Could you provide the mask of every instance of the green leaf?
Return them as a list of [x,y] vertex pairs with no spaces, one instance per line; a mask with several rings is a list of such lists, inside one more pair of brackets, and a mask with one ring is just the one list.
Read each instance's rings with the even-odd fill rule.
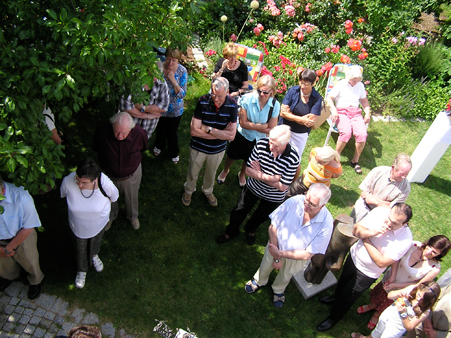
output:
[[48,9],[47,12],[50,16],[52,18],[55,20],[57,20],[57,16],[54,10],[50,9]]
[[16,156],[17,163],[18,161],[20,164],[26,168],[28,168],[28,164],[29,164],[27,160],[23,157],[21,156]]
[[51,85],[47,85],[43,87],[42,90],[42,94],[44,95],[50,92],[50,91],[52,87]]
[[63,7],[60,14],[60,19],[61,21],[65,21],[67,17],[67,12],[65,8]]
[[17,162],[14,158],[10,158],[7,162],[7,165],[8,169],[10,172],[14,172],[16,168],[17,164]]

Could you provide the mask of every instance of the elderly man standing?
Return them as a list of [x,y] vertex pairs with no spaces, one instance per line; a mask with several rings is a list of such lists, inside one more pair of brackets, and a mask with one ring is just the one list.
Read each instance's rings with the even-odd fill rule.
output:
[[325,254],[333,229],[333,218],[325,206],[331,196],[331,191],[326,185],[318,183],[311,185],[307,195],[298,195],[287,200],[270,215],[271,221],[269,232],[270,239],[265,251],[260,267],[251,281],[246,282],[245,291],[251,294],[267,283],[272,269],[280,270],[272,285],[274,295],[273,302],[275,307],[282,307],[285,301],[284,292],[292,276],[303,269],[308,260],[315,254]]
[[219,245],[239,236],[239,227],[258,201],[260,201],[257,208],[245,226],[246,236],[245,242],[249,245],[254,245],[256,237],[255,232],[260,225],[268,219],[269,214],[275,210],[284,200],[289,187],[293,180],[300,160],[296,149],[289,144],[291,136],[290,127],[286,125],[281,125],[273,128],[269,134],[269,138],[263,138],[257,142],[248,160],[246,170],[246,174],[249,178],[242,192],[240,200],[237,206],[231,211],[229,224],[226,228],[225,233],[220,235],[216,240]]
[[[132,95],[130,94],[127,98],[123,97],[121,98],[119,107],[120,111],[127,111],[133,118],[135,124],[140,125],[147,133],[148,139],[150,139],[158,123],[161,114],[168,110],[169,102],[169,93],[167,85],[165,81],[155,77],[151,90],[147,84],[143,86],[143,90],[147,91],[150,95],[149,101],[145,104],[134,104],[132,101]],[[161,61],[156,62],[162,74],[163,71],[163,65]]]
[[191,122],[191,129],[190,158],[186,181],[184,185],[185,192],[182,197],[182,203],[186,206],[190,205],[193,192],[196,190],[196,185],[199,173],[205,162],[206,164],[202,190],[208,201],[211,206],[217,206],[218,203],[216,198],[213,194],[213,188],[217,169],[223,158],[228,141],[232,141],[234,139],[237,127],[237,106],[236,101],[227,95],[229,87],[229,81],[222,77],[218,77],[212,82],[211,89],[211,94],[207,94],[201,97],[198,101]]
[[354,219],[354,223],[359,223],[374,207],[382,207],[391,208],[395,203],[404,203],[410,192],[410,184],[406,178],[411,169],[412,164],[409,156],[400,152],[396,157],[391,167],[387,166],[380,166],[373,169],[371,171],[359,186],[362,191],[361,196],[356,202],[351,214]]
[[22,187],[17,187],[13,184],[4,182],[0,176],[0,188],[1,194],[5,197],[0,203],[4,210],[0,217],[0,292],[7,288],[11,281],[19,277],[20,273],[20,266],[27,272],[30,285],[28,293],[28,298],[33,299],[37,298],[41,290],[41,283],[44,277],[39,264],[39,256],[37,248],[37,235],[34,228],[40,227],[41,225],[33,200],[29,193]]
[[397,203],[391,208],[380,207],[373,209],[361,222],[354,224],[353,235],[360,239],[352,247],[344,265],[335,292],[335,296],[327,296],[320,298],[320,302],[328,305],[333,304],[329,317],[317,327],[318,331],[325,331],[331,329],[349,310],[362,293],[367,290],[382,274],[388,266],[401,259],[412,245],[412,235],[407,223],[412,218],[412,211],[409,205],[402,203]]
[[[140,226],[138,218],[138,195],[142,174],[141,164],[142,158],[142,154],[147,148],[147,134],[141,127],[135,124],[132,117],[126,112],[121,112],[111,117],[111,124],[104,124],[95,131],[92,148],[97,152],[101,167],[114,183],[125,200],[126,217],[131,223],[133,229],[138,230]],[[118,212],[118,201],[112,203],[109,221],[106,226],[106,230],[110,229],[112,222],[116,219]]]

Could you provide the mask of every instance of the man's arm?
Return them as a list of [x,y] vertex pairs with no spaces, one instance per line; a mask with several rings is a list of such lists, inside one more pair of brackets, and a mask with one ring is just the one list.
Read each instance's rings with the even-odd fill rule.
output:
[[369,239],[364,239],[363,242],[371,258],[379,268],[384,268],[389,266],[395,262],[393,259],[382,254],[377,248],[373,246]]
[[285,191],[289,186],[284,184],[280,182],[281,176],[282,175],[269,175],[262,172],[259,164],[258,161],[252,161],[251,163],[251,167],[246,167],[246,175],[252,177],[257,180],[259,180],[275,188],[280,191]]
[[362,225],[361,222],[354,224],[353,231],[353,235],[358,238],[363,240],[372,237],[385,233],[387,231],[382,225],[380,228],[371,230]]
[[361,192],[361,196],[365,201],[366,203],[370,205],[374,205],[374,207],[385,207],[390,208],[390,206],[391,202],[389,202],[377,197],[370,193],[365,191],[363,191]]
[[9,257],[14,255],[16,249],[31,233],[34,229],[35,228],[26,229],[22,228],[10,242],[3,248],[5,249],[11,253],[11,254],[7,255],[5,250],[0,250],[0,257]]
[[191,136],[210,140],[217,139],[232,141],[235,137],[236,131],[236,123],[229,123],[225,129],[221,130],[214,128],[211,129],[210,133],[208,133],[209,129],[209,126],[204,125],[201,120],[193,117],[191,123]]

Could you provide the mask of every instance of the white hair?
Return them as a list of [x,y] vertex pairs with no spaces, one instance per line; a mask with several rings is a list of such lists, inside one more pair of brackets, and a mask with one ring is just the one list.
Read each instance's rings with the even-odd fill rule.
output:
[[359,78],[361,82],[362,78],[363,68],[359,67],[359,66],[354,65],[349,67],[348,68],[346,71],[346,80],[348,81],[354,79]]
[[113,125],[117,123],[121,125],[124,123],[124,119],[126,119],[129,124],[130,129],[132,129],[135,127],[135,123],[133,119],[129,113],[125,111],[123,111],[116,114],[112,117],[111,117],[110,121]]
[[226,93],[227,92],[229,88],[229,82],[226,78],[222,77],[218,77],[212,82],[211,86],[212,90],[215,89],[215,91],[225,88]]
[[273,128],[269,133],[269,138],[275,140],[278,144],[283,145],[287,144],[290,141],[291,137],[291,130],[290,126],[286,125],[278,125]]
[[326,204],[329,200],[331,196],[331,191],[329,187],[321,183],[315,183],[310,186],[307,195],[312,194],[316,195],[315,196],[320,198],[320,205],[322,206]]

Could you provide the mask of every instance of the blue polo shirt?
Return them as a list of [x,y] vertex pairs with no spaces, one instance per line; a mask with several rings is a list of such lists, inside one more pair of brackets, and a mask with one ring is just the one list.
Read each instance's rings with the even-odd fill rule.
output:
[[16,235],[22,228],[28,229],[42,226],[35,207],[34,202],[30,194],[22,187],[17,187],[13,184],[7,183],[5,181],[5,199],[0,202],[0,203],[4,208],[4,213],[0,215],[0,239],[4,239],[8,240],[14,238]]
[[[247,119],[253,123],[264,124],[268,122],[268,116],[270,108],[273,107],[273,98],[269,97],[268,101],[264,107],[260,111],[259,96],[257,92],[245,94],[241,100],[241,107],[246,110],[247,115]],[[237,129],[239,133],[249,141],[259,140],[267,136],[266,134],[258,131],[245,129],[238,125]],[[280,103],[276,100],[274,104],[274,108],[271,117],[276,118],[280,115]]]

